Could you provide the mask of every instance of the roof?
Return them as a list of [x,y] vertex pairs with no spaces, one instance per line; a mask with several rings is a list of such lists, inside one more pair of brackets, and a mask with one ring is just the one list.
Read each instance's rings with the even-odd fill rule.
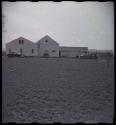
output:
[[37,44],[43,40],[44,39],[50,39],[56,43],[58,45],[59,45],[56,41],[49,36],[47,35],[45,35],[45,36],[41,38],[41,39],[36,42],[36,44]]
[[15,40],[22,39],[27,40],[32,43],[35,43],[23,37],[19,37],[7,43],[8,44],[14,42]]
[[61,46],[60,49],[62,51],[73,51],[84,50],[88,50],[88,47],[73,47],[65,46]]

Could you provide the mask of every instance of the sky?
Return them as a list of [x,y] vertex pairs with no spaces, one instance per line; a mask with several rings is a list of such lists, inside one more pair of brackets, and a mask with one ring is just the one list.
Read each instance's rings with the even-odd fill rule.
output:
[[83,47],[87,47],[90,49],[109,50],[113,50],[114,52],[114,3],[112,2],[73,2],[75,1],[51,2],[44,1],[42,2],[2,2],[2,16],[3,14],[2,23],[2,48],[5,48],[5,44],[21,36],[30,40],[34,42],[34,43],[46,35],[48,35],[60,44],[60,46],[66,46]]

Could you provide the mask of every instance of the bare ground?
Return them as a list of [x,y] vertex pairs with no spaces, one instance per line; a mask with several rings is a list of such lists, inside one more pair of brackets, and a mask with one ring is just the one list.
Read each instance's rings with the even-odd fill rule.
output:
[[113,122],[114,106],[114,70],[114,65],[112,60],[108,68],[106,61],[98,60],[98,63],[94,60],[87,60],[55,58],[12,58],[4,58],[2,62],[2,119],[3,123],[8,122],[18,122],[22,123],[29,122],[51,123],[55,122],[68,123],[84,122],[89,123],[95,123],[100,122],[111,123]]

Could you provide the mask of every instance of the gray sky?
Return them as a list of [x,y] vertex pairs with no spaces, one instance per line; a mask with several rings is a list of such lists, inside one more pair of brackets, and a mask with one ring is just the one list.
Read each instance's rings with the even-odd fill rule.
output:
[[3,21],[4,23],[4,28],[2,36],[2,46],[4,49],[6,43],[12,40],[21,36],[33,41],[34,42],[36,42],[44,36],[47,35],[51,36],[54,40],[55,40],[62,46],[73,46],[77,47],[82,46],[86,46],[90,48],[88,49],[114,49],[114,6],[113,2],[65,2],[67,1],[61,2],[47,2],[43,1],[45,2],[2,2],[2,14],[6,16],[5,17]]

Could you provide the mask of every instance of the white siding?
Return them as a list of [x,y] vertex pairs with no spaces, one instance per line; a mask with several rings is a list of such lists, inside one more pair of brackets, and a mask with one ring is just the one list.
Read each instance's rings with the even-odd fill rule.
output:
[[40,39],[37,43],[38,51],[38,55],[41,56],[39,57],[44,56],[45,51],[48,51],[49,55],[49,57],[59,57],[59,44],[48,36],[43,37],[45,38]]
[[[31,42],[31,41],[26,39],[22,37],[19,38],[14,40],[6,44],[6,54],[9,54],[9,50],[10,48],[12,53],[13,52],[20,53],[20,49],[22,49],[23,52],[21,53],[24,54],[26,56],[38,56],[37,47],[35,43]],[[19,44],[19,40],[23,40],[25,42],[23,44]],[[32,54],[32,48],[34,50]]]

